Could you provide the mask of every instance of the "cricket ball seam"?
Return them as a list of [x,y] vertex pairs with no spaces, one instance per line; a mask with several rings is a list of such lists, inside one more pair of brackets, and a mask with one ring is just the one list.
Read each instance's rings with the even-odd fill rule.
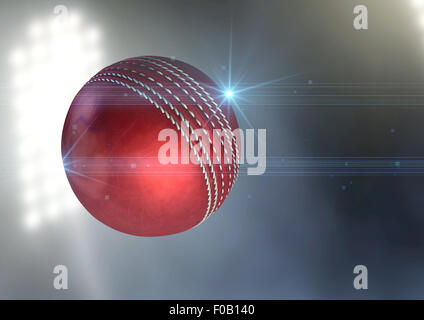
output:
[[[151,98],[150,96],[136,88],[124,82],[112,79],[106,78],[100,78],[96,77],[91,79],[88,83],[99,81],[116,83],[117,84],[125,87],[137,93],[145,98],[153,105],[161,111],[177,128],[180,132],[180,127],[173,117],[167,111],[163,109],[161,105]],[[199,155],[197,151],[193,146],[189,138],[186,135],[185,138],[190,145],[191,149],[193,149],[201,167],[204,174],[205,179],[207,187],[208,195],[208,207],[206,213],[202,219],[197,225],[201,223],[207,219],[210,208],[211,202],[211,190],[210,186],[209,179],[207,172],[203,165]],[[183,130],[181,130],[182,134],[184,135]]]
[[[161,62],[173,68],[178,71],[185,76],[195,84],[209,99],[215,106],[220,114],[223,118],[223,120],[226,124],[228,129],[232,132],[228,121],[220,108],[220,107],[203,87],[195,80],[189,75],[187,73],[180,69],[176,66],[161,59],[153,57],[146,57],[140,59],[149,59]],[[240,164],[238,147],[237,143],[233,134],[232,134],[233,138],[235,144],[236,158],[237,156],[236,168],[237,176]],[[212,107],[205,101],[202,96],[198,91],[194,89],[194,90],[205,102],[205,103],[211,110],[211,111],[215,113]],[[234,184],[233,182],[232,185]]]
[[[143,58],[132,58],[125,61],[121,61],[120,64],[125,63],[134,65],[142,67],[146,67],[150,70],[155,72],[164,77],[169,81],[170,81],[182,90],[185,94],[191,98],[191,99],[202,112],[206,116],[207,120],[206,124],[210,122],[215,129],[215,125],[213,122],[214,115],[222,129],[226,126],[220,121],[220,118],[213,109],[202,96],[185,78],[166,67],[153,61]],[[153,68],[139,63],[131,62],[133,60],[142,61],[153,65],[158,67],[162,69],[176,77],[183,82],[205,102],[212,114],[211,117],[204,111],[202,107],[196,99],[186,89],[181,87],[178,83],[173,80],[169,76],[165,76],[162,72]],[[233,184],[233,180],[231,164],[228,164],[229,168],[228,173],[229,173],[229,177],[227,189],[227,194],[229,194],[231,190]],[[222,181],[222,188],[225,189],[225,182],[223,176],[223,170],[221,164],[219,164],[219,168],[221,173]],[[224,199],[224,192],[221,192],[220,199],[216,207],[219,208],[222,203]],[[231,129],[227,123],[227,128],[230,132],[233,139],[231,139],[232,143],[235,141]],[[232,158],[232,162],[235,163],[236,161],[235,156],[232,150],[231,154]],[[227,140],[230,140],[225,129],[224,134]],[[228,153],[225,147],[224,149],[224,153],[227,154],[227,162],[228,160]],[[217,154],[216,150],[211,141],[214,153]],[[237,166],[235,165],[235,174],[237,174]],[[239,151],[238,150],[233,151],[236,153]],[[226,116],[222,114],[223,118]],[[237,148],[236,144],[235,146],[236,150]]]
[[[220,161],[220,159],[218,158],[216,149],[207,131],[203,128],[201,123],[195,116],[188,108],[186,104],[180,100],[178,96],[173,93],[170,89],[164,88],[162,83],[156,80],[149,76],[147,76],[143,73],[123,67],[124,68],[109,66],[102,71],[118,70],[122,70],[130,73],[137,74],[145,78],[163,88],[179,102],[189,113],[201,128],[204,134],[207,136],[209,143],[212,147],[214,155],[216,155],[217,160]],[[171,79],[170,77],[166,76],[161,72],[153,68],[149,68],[158,73],[162,77],[166,77],[166,79],[182,89],[197,105],[202,112],[206,117],[209,121],[210,118],[207,114],[197,102],[194,97],[193,97],[176,82]],[[212,214],[216,208],[219,208],[224,198],[225,182],[222,165],[218,163],[221,180],[221,186],[222,188],[219,202],[214,204],[214,206],[211,212]],[[141,67],[146,67],[148,66],[138,63],[125,61],[119,63],[125,63],[135,65]],[[229,180],[227,190],[227,195],[230,191],[230,182]],[[231,166],[232,165],[228,164],[229,168],[229,172],[231,172]],[[226,148],[224,148],[224,153],[228,154]],[[227,136],[224,130],[224,133],[228,140],[228,134]],[[232,158],[234,162],[234,156],[232,153]],[[104,73],[109,75],[111,73]],[[231,180],[231,174],[230,177]]]
[[[237,161],[236,164],[233,179],[231,179],[231,170],[230,173],[230,185],[228,189],[228,194],[233,186],[236,180],[238,175],[239,165],[239,154],[237,142],[232,132],[228,122],[225,116],[220,108],[213,99],[203,87],[191,77],[186,73],[177,67],[160,59],[151,57],[146,58],[138,58],[135,60],[141,60],[145,61],[146,59],[150,59],[161,62],[173,68],[178,71],[189,79],[205,94],[216,107],[222,116],[224,121],[227,125],[231,132],[233,139]],[[192,88],[195,93],[200,96],[202,100],[204,100],[206,105],[211,109],[211,111],[215,113],[213,109],[206,101],[198,91],[190,85],[187,81],[183,80],[190,88]],[[165,67],[164,68],[170,72],[172,71]],[[234,154],[233,156],[233,162],[234,160]],[[131,59],[126,59],[129,60]]]
[[[217,203],[218,189],[215,170],[214,171],[213,165],[209,157],[209,155],[204,146],[202,142],[199,138],[190,124],[184,117],[181,113],[176,106],[175,106],[160,94],[145,83],[131,77],[122,74],[116,73],[100,73],[94,77],[96,78],[105,75],[109,76],[113,76],[126,79],[136,83],[140,85],[149,91],[156,95],[176,113],[180,117],[181,121],[189,123],[187,124],[192,133],[195,137],[195,141],[198,141],[200,146],[203,151],[203,153],[206,157],[207,164],[208,164],[211,170],[213,180],[214,188],[214,203],[212,209],[207,211],[212,214],[215,210]],[[193,113],[192,115],[195,120],[195,117]],[[194,147],[191,145],[193,149]]]
[[[150,59],[158,61],[168,65],[172,67],[184,75],[199,87],[211,101],[216,107],[219,112],[222,116],[224,121],[232,136],[232,141],[234,144],[234,152],[232,152],[232,156],[233,164],[235,161],[235,172],[233,177],[231,173],[232,171],[230,165],[229,176],[230,176],[229,183],[227,190],[227,195],[231,190],[233,185],[238,174],[239,162],[238,164],[239,158],[237,142],[226,118],[222,111],[212,98],[202,86],[191,77],[183,71],[177,67],[173,65],[159,59],[151,58]],[[124,61],[121,61],[121,63],[131,63],[130,60],[142,61],[150,63],[160,67],[165,70],[174,75],[182,81],[198,95],[205,103],[209,107],[210,111],[214,114],[217,119],[222,128],[224,125],[220,121],[219,117],[213,109],[211,105],[207,103],[206,99],[203,98],[202,94],[197,91],[187,80],[173,71],[166,67],[153,61],[149,60],[149,58],[131,58]],[[195,100],[183,87],[182,89],[185,93],[190,96],[192,100],[196,103],[201,110],[203,110],[201,106]],[[219,203],[218,208],[220,206],[223,199],[222,195]],[[229,138],[224,130],[224,132],[227,139]],[[234,154],[235,152],[237,160],[236,162]],[[149,68],[150,70],[154,71],[153,68]]]
[[[200,104],[196,102],[195,98],[191,95],[189,93],[170,77],[164,74],[160,71],[142,64],[128,61],[121,61],[120,64],[127,63],[125,64],[130,64],[141,67],[146,67],[164,77],[169,81],[170,81],[180,89],[195,102],[197,106],[202,112],[209,121],[211,118],[203,109]],[[147,77],[142,73],[140,73],[135,70],[131,70],[127,68],[123,68],[110,66],[103,70],[123,70],[128,71],[133,73],[137,73],[153,82],[156,81],[152,77]],[[174,96],[175,99],[180,102],[183,107],[194,117],[194,115],[188,108],[185,103],[180,100],[179,97],[172,93],[168,88],[163,88],[169,93]],[[210,138],[207,134],[209,142],[212,146],[214,153],[217,154],[217,151]],[[219,166],[221,172],[221,176],[223,181],[222,186],[225,190],[223,175],[222,171],[223,171],[221,164]],[[201,126],[203,125],[197,120],[199,119],[195,119],[198,125]],[[214,128],[215,126],[213,122],[214,121],[210,121]],[[202,127],[203,132],[207,133],[205,129]],[[224,149],[224,153],[228,153],[226,149]],[[180,77],[179,76],[180,80],[185,80]],[[217,160],[220,161],[218,157],[217,156]],[[221,195],[221,199],[224,197]],[[230,169],[231,171],[231,167],[229,164]],[[226,133],[224,132],[227,137]],[[161,83],[158,84],[161,85]],[[233,158],[234,161],[234,155]]]

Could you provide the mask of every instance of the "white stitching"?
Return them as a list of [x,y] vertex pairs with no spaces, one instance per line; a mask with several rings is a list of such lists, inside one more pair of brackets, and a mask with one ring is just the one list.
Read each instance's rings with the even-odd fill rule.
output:
[[[232,132],[228,122],[225,116],[219,106],[210,95],[198,82],[176,66],[171,63],[169,63],[159,58],[151,57],[144,57],[143,59],[149,60],[149,59],[161,62],[173,68],[178,71],[185,76],[201,89],[202,91],[209,99],[215,106],[222,117],[225,123],[227,124],[227,128]],[[211,111],[215,113],[212,107],[204,100],[206,105],[211,109]],[[203,99],[202,94],[198,93],[196,89],[194,89],[197,94]],[[237,158],[238,162],[237,163],[238,168],[239,166],[239,158]],[[234,148],[238,149],[238,147],[236,143]],[[237,152],[236,151],[238,157],[238,150]]]
[[[126,61],[122,61],[119,63],[126,63],[146,67],[146,65],[139,64],[129,61],[130,60],[135,60],[147,62],[159,67],[169,72],[185,83],[187,85],[200,97],[203,98],[201,94],[185,79],[181,76],[168,68],[167,67],[145,58],[141,57],[139,58],[135,58],[129,59]],[[217,107],[223,117],[232,136],[232,140],[235,144],[235,149],[236,157],[238,160],[238,148],[235,139],[228,122],[218,106],[211,98]],[[229,181],[227,189],[227,194],[229,193],[233,185],[234,181],[232,178],[232,171],[231,166],[232,165],[228,164],[229,168]],[[185,94],[189,96],[194,103],[201,109],[209,120],[209,115],[206,114],[201,106],[189,93],[185,88],[181,88]],[[206,104],[213,113],[221,127],[225,127],[221,122],[219,117],[210,105],[206,101]],[[235,160],[234,153],[232,153],[232,157],[233,163],[236,162],[234,166],[235,170],[234,177],[238,174],[238,164]],[[219,207],[221,205],[223,198],[222,194],[218,206]],[[173,66],[182,73],[184,73],[188,78],[193,79],[174,66]],[[224,135],[228,140],[228,135],[224,129]],[[148,70],[155,71],[155,69],[150,66]],[[215,126],[213,121],[209,121],[214,128]],[[224,149],[224,153],[228,153],[225,147]],[[175,81],[172,82],[180,87]],[[222,184],[222,188],[225,188],[223,182]],[[221,175],[223,178],[222,169],[221,171]],[[216,149],[214,149],[214,150],[216,154]],[[221,180],[224,182],[224,179]],[[210,214],[214,212],[212,211]]]
[[[167,111],[162,108],[162,106],[155,101],[149,96],[145,93],[121,81],[116,80],[107,78],[100,78],[98,74],[89,81],[88,83],[99,81],[103,81],[112,82],[128,88],[132,90],[145,98],[163,113],[166,115],[177,128],[180,132],[180,127],[174,119]],[[182,134],[190,145],[191,149],[194,149],[195,154],[198,160],[204,174],[205,180],[207,185],[208,195],[208,207],[206,213],[202,219],[199,224],[203,222],[207,217],[210,209],[211,201],[211,190],[208,175],[204,167],[199,155],[189,138],[185,135],[183,130],[181,130]]]
[[[98,74],[93,78],[97,78],[103,76],[113,76],[123,78],[134,82],[140,85],[157,96],[163,101],[180,117],[183,122],[187,121],[186,120],[176,107],[156,91],[146,84],[128,76],[117,73],[111,72],[107,72]],[[211,170],[214,186],[214,203],[212,209],[209,211],[208,209],[208,215],[203,219],[206,219],[210,214],[214,212],[217,205],[218,199],[218,190],[216,178],[216,174],[210,159],[209,156],[209,152],[207,152],[202,142],[200,140],[199,144],[206,158],[208,164]],[[188,121],[189,128],[196,137],[196,141],[199,140],[193,128]],[[161,84],[156,81],[152,78],[156,84]],[[209,142],[212,143],[209,137],[208,135]],[[192,115],[195,120],[194,113]],[[208,133],[204,130],[203,130],[206,134]],[[124,84],[127,86],[128,88],[128,84]]]
[[[221,195],[218,202],[218,189],[216,179],[216,174],[210,159],[209,158],[209,152],[206,152],[204,146],[200,144],[206,156],[209,165],[210,165],[214,180],[215,191],[214,196],[214,204],[211,211],[210,210],[209,216],[220,206],[223,200],[223,196],[225,187],[225,183],[223,171],[221,165],[219,166],[220,170],[221,182],[221,189],[222,187]],[[104,72],[95,76],[108,75],[122,77],[129,80],[134,82],[139,83],[138,81],[121,74],[119,74],[112,72]],[[200,127],[202,127],[201,122],[196,118],[194,113],[188,109],[185,103],[181,102],[183,106]],[[115,69],[123,70],[129,72],[134,73],[138,72],[135,70],[131,70],[127,68],[123,68],[110,66],[104,69],[104,71],[109,71]],[[212,147],[214,154],[217,155],[217,151],[207,131],[203,128],[201,128],[203,133],[208,137],[209,143]],[[152,77],[148,77],[142,73],[139,73],[139,75],[162,87],[164,85]],[[170,90],[166,88],[167,92],[171,94],[176,100],[180,101],[180,99]],[[124,63],[132,64],[138,66],[147,67],[138,63],[128,62],[130,61],[119,62]],[[197,105],[202,111],[208,120],[210,115],[203,111],[202,107],[198,104]],[[185,90],[188,96],[196,103],[197,103],[195,99]],[[179,84],[174,81],[170,77],[170,81],[175,84]],[[228,184],[227,192],[231,191],[230,190],[230,184]],[[154,71],[161,72],[153,68],[148,68]],[[216,160],[220,161],[220,159],[216,155]],[[223,152],[227,153],[226,147]],[[146,85],[148,90],[151,88]],[[176,112],[179,114],[177,108]],[[228,140],[228,136],[226,135],[226,136]],[[231,172],[230,177],[231,179]]]
[[[183,78],[165,66],[156,63],[150,60],[158,61],[171,67],[178,71],[192,81],[196,85],[197,85],[216,107],[218,111],[222,117],[232,135],[236,157],[237,160],[235,164],[235,172],[232,180],[231,174],[232,170],[229,170],[230,180],[228,190],[228,194],[233,186],[238,176],[239,168],[240,164],[238,147],[237,142],[229,124],[225,116],[222,111],[213,99],[209,94],[202,86],[186,73],[180,69],[176,66],[160,59],[152,57],[141,57],[139,58],[132,58],[132,60],[138,60],[147,61],[164,69],[173,74],[189,86],[199,97],[203,98],[201,94],[189,83]],[[224,125],[220,121],[219,116],[216,115],[212,107],[206,102],[206,104],[209,108],[215,115],[218,121],[222,128]],[[234,154],[232,153],[233,163],[234,161]]]
[[[105,75],[109,76],[113,76],[123,78],[134,82],[140,85],[149,91],[156,95],[162,100],[180,117],[182,121],[186,121],[183,116],[176,107],[156,91],[146,84],[128,76],[117,73],[111,72],[106,72],[104,73],[100,73],[95,76],[95,78]],[[209,213],[213,213],[217,205],[218,199],[218,188],[216,178],[216,174],[212,163],[209,157],[209,152],[207,152],[202,142],[198,141],[203,153],[206,157],[207,163],[211,169],[212,176],[215,189],[214,190],[214,203],[212,208]],[[197,141],[199,140],[196,133],[188,121],[189,127],[195,136]],[[161,84],[153,79],[154,80],[150,80],[157,84]],[[207,136],[208,134],[203,128],[203,131]],[[191,113],[192,117],[196,119],[193,113]],[[209,142],[212,143],[209,137],[208,135]]]

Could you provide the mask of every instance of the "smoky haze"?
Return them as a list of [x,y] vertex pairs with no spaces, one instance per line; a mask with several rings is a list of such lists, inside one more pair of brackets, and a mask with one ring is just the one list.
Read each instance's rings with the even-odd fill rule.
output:
[[[284,77],[279,88],[263,87],[240,94],[240,108],[253,127],[267,129],[267,156],[274,157],[422,156],[424,149],[424,138],[422,100],[424,77],[424,30],[420,24],[419,12],[409,1],[385,0],[338,1],[334,0],[208,1],[12,1],[2,0],[0,7],[0,26],[3,31],[0,43],[0,142],[3,151],[0,155],[1,188],[0,261],[0,298],[39,299],[185,299],[424,298],[424,263],[422,257],[424,243],[423,192],[424,181],[422,176],[374,175],[274,175],[271,171],[261,176],[242,175],[221,208],[200,226],[180,234],[158,238],[139,238],[123,234],[106,227],[89,215],[81,206],[31,230],[26,229],[23,222],[25,211],[21,196],[25,189],[18,177],[22,168],[16,164],[18,141],[15,134],[18,119],[12,107],[14,94],[9,56],[16,46],[26,42],[28,28],[34,19],[50,19],[55,5],[65,5],[71,13],[78,12],[83,24],[98,26],[101,36],[101,67],[129,57],[145,55],[171,56],[194,65],[220,83],[227,84],[230,50],[232,81],[241,88]],[[369,13],[369,30],[359,32],[353,28],[353,9],[356,4],[367,5]],[[353,268],[358,264],[367,265],[369,273],[369,290],[359,291],[353,289]],[[69,290],[58,291],[53,288],[53,267],[66,264],[69,271]],[[32,129],[35,133],[53,118],[46,111]],[[237,114],[241,127],[248,128],[249,124],[238,110]],[[340,95],[336,97],[311,97],[312,94]],[[324,84],[334,85],[336,89],[324,88]],[[401,97],[412,92],[416,98]],[[385,94],[381,99],[374,94]]]

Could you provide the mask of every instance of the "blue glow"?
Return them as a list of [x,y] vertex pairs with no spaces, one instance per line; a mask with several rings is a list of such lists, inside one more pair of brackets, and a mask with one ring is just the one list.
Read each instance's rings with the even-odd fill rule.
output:
[[228,98],[234,97],[233,96],[233,91],[232,90],[228,90],[225,92],[225,96]]

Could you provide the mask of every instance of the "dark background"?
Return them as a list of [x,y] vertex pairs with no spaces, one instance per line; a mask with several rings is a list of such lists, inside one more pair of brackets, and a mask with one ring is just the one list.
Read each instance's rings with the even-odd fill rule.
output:
[[[77,214],[43,226],[34,232],[27,232],[21,227],[20,188],[9,149],[14,145],[12,132],[14,119],[8,102],[10,97],[7,57],[9,51],[24,33],[27,24],[33,16],[50,16],[55,5],[62,4],[83,14],[84,19],[101,27],[104,50],[104,66],[131,56],[146,55],[174,56],[199,68],[217,80],[226,81],[232,29],[232,77],[242,87],[299,73],[273,86],[252,90],[240,97],[240,107],[255,128],[267,128],[267,157],[334,157],[369,156],[382,157],[423,156],[424,138],[422,99],[424,80],[424,28],[419,24],[422,13],[405,0],[194,1],[1,1],[0,5],[0,57],[0,98],[1,191],[0,256],[0,298],[52,298],[185,299],[424,298],[424,197],[424,178],[418,174],[406,176],[396,174],[292,175],[267,174],[262,176],[242,176],[220,210],[201,226],[178,235],[159,238],[138,238],[119,233],[99,223],[81,208]],[[356,31],[353,27],[353,6],[364,3],[369,9],[369,31]],[[53,290],[53,266],[63,264],[69,267],[69,291]],[[353,267],[359,264],[367,265],[369,273],[369,291],[358,291],[353,288]],[[317,97],[310,94],[325,94],[338,96]],[[247,128],[247,123],[239,116],[241,126]]]

